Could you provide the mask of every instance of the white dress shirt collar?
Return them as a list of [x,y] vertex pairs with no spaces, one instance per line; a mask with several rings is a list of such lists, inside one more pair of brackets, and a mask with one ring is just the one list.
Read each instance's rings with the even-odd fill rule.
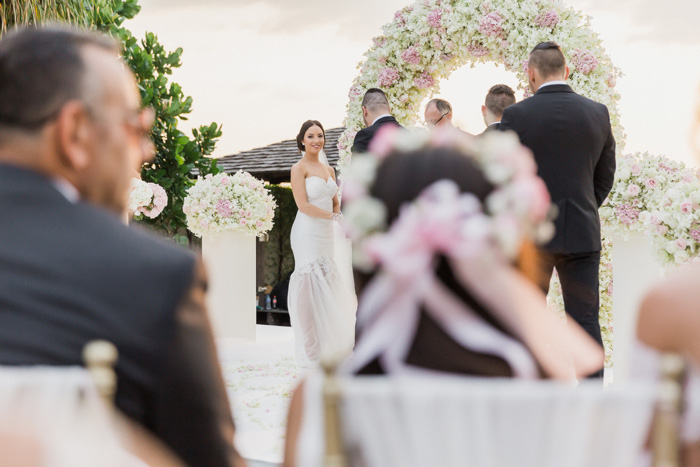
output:
[[78,190],[71,184],[63,178],[56,177],[51,179],[52,184],[68,201],[72,203],[76,203],[79,201],[80,197]]
[[543,84],[538,88],[538,90],[543,88],[544,87],[554,85],[567,85],[567,83],[565,81],[561,80],[558,80],[554,81],[550,81]]
[[386,117],[390,117],[393,115],[389,114],[385,114],[376,118],[372,123],[373,126],[379,119],[381,119]]

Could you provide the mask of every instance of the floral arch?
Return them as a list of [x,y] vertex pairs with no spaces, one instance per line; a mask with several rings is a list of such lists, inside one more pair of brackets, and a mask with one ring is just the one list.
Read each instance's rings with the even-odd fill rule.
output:
[[[526,70],[529,54],[533,47],[542,41],[555,41],[561,45],[571,70],[568,81],[575,92],[608,106],[619,153],[624,146],[624,134],[617,105],[621,95],[614,89],[620,73],[606,53],[600,38],[590,27],[590,18],[557,0],[418,0],[414,3],[396,12],[393,21],[383,27],[383,35],[373,39],[373,45],[365,54],[366,59],[358,65],[360,72],[349,92],[348,113],[344,123],[346,129],[339,139],[340,167],[341,174],[350,162],[352,144],[356,133],[363,127],[361,103],[365,90],[374,87],[382,88],[387,95],[393,114],[403,126],[414,126],[421,101],[439,91],[439,80],[449,77],[452,71],[466,65],[473,67],[480,63],[503,64],[507,70],[516,74],[520,83],[518,87],[528,98],[529,92]],[[601,311],[601,324],[606,350],[606,367],[612,363],[612,283],[611,242],[605,239],[600,271]],[[564,309],[559,285],[555,283],[549,299],[558,310]]]
[[452,71],[466,65],[473,67],[479,63],[503,64],[507,70],[515,73],[520,82],[519,88],[528,95],[526,68],[529,54],[533,47],[543,41],[555,41],[561,45],[571,68],[569,82],[576,92],[608,106],[619,151],[624,145],[624,135],[617,106],[620,97],[614,87],[620,72],[612,63],[596,33],[591,30],[589,17],[555,0],[493,0],[480,2],[472,0],[420,0],[395,13],[393,21],[383,27],[383,35],[373,40],[373,45],[365,54],[366,59],[359,65],[360,74],[354,81],[349,93],[348,113],[344,123],[346,130],[339,139],[340,171],[348,165],[354,135],[363,127],[361,101],[365,91],[373,87],[380,87],[386,92],[395,117],[405,126],[411,126],[415,123],[420,104],[427,97],[439,91],[439,80],[449,77]]

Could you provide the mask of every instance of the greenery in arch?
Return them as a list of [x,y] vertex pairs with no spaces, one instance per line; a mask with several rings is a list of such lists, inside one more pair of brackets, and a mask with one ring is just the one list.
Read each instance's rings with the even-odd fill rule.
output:
[[178,122],[186,119],[192,108],[192,98],[185,95],[179,85],[170,81],[173,70],[181,65],[182,48],[170,52],[164,48],[153,33],[147,33],[140,42],[123,25],[124,21],[132,18],[141,10],[137,0],[5,0],[0,10],[3,31],[12,26],[23,24],[41,24],[52,21],[65,22],[111,34],[122,43],[124,59],[135,73],[143,103],[154,108],[156,112],[156,121],[152,134],[156,149],[156,160],[142,168],[141,177],[146,181],[156,183],[164,187],[168,193],[168,205],[157,219],[145,218],[142,222],[149,224],[170,236],[178,236],[181,240],[188,241],[181,235],[190,235],[186,228],[186,218],[182,208],[187,189],[194,184],[190,174],[194,168],[202,175],[219,173],[215,160],[207,157],[213,153],[217,139],[221,136],[221,126],[213,123],[194,129],[190,137],[178,129]]

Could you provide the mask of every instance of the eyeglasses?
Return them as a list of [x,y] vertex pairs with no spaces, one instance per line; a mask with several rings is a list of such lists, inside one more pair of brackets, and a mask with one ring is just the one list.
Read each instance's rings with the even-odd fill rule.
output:
[[450,111],[449,111],[444,114],[437,120],[435,122],[427,121],[424,122],[426,126],[435,126],[447,115],[451,113]]

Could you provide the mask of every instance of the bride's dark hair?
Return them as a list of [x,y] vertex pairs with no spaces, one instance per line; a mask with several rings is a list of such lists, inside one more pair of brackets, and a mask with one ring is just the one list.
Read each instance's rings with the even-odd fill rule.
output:
[[325,141],[325,132],[324,128],[320,122],[316,120],[308,120],[303,123],[299,132],[296,138],[297,146],[300,153],[305,149],[303,142],[304,136],[308,129],[314,126],[318,126],[322,130],[324,137]]

